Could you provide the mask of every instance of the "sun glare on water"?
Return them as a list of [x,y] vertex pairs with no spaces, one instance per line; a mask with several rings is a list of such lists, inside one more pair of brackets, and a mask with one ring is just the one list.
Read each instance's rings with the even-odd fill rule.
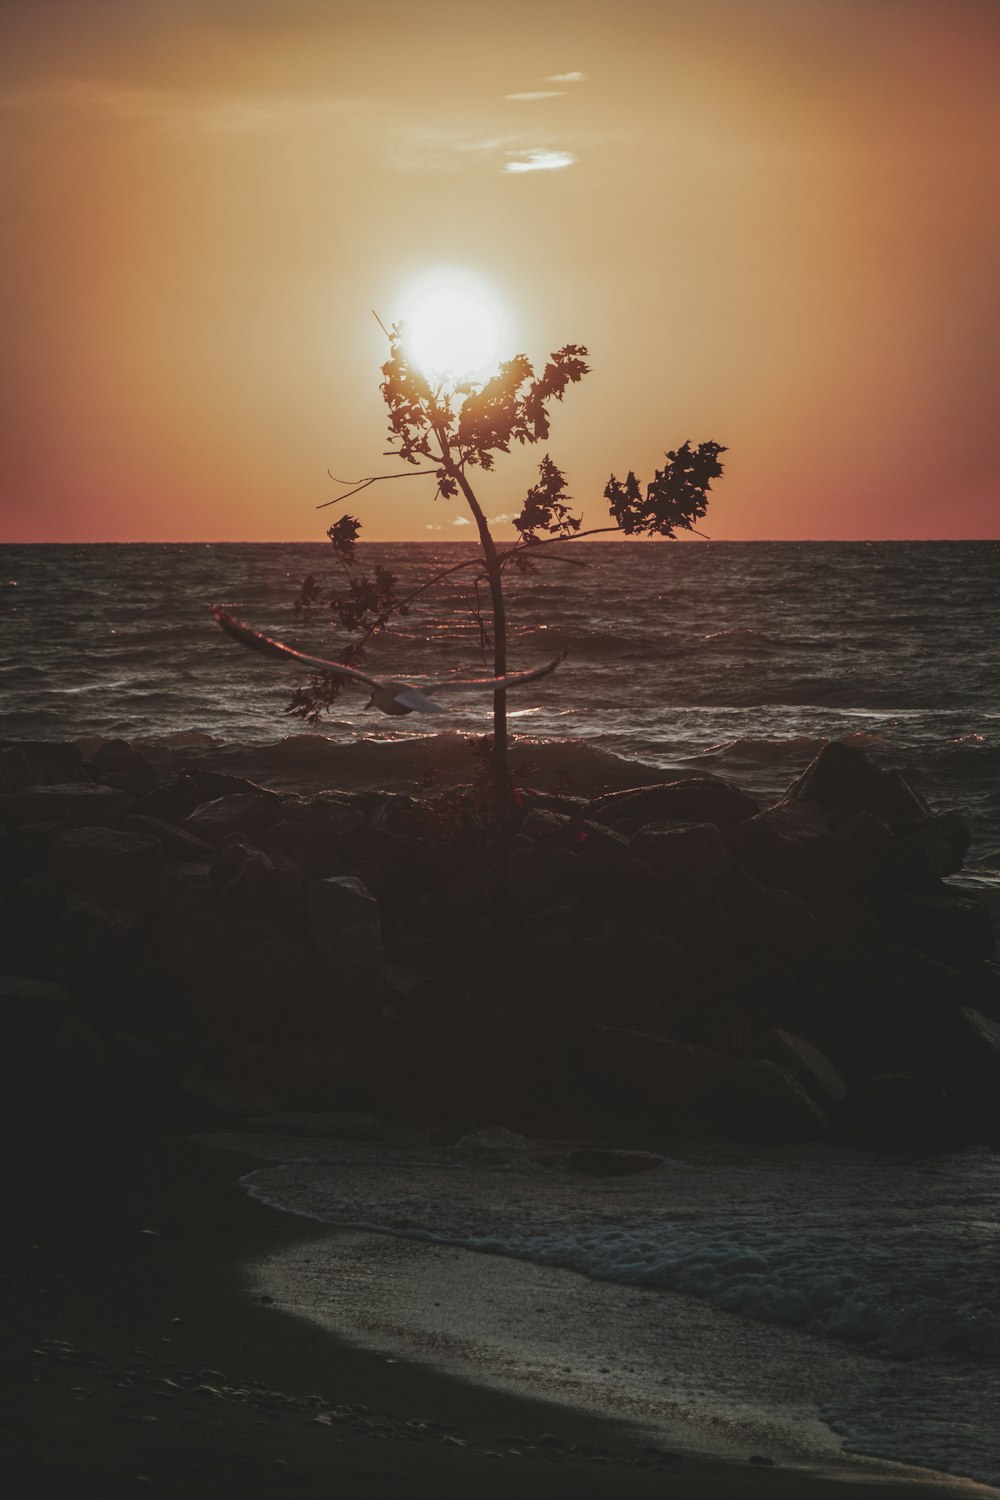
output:
[[502,318],[488,287],[468,274],[441,273],[418,283],[406,300],[404,316],[405,344],[409,355],[429,377],[447,380],[483,380],[495,373],[501,357]]

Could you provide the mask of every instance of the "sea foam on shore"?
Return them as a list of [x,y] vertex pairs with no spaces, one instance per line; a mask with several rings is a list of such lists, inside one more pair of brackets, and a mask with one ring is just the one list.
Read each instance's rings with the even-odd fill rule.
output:
[[1000,1185],[995,1156],[985,1151],[903,1163],[831,1149],[687,1146],[655,1171],[623,1179],[585,1179],[566,1171],[554,1150],[515,1149],[486,1163],[459,1151],[245,1136],[214,1136],[211,1144],[237,1146],[273,1160],[243,1179],[248,1192],[273,1206],[356,1231],[302,1251],[292,1248],[253,1270],[258,1285],[280,1305],[385,1351],[427,1359],[474,1378],[629,1417],[652,1428],[659,1443],[732,1455],[762,1450],[788,1462],[832,1463],[852,1454],[912,1464],[1000,1485],[1000,1447],[994,1421],[1000,1398],[1000,1311],[994,1276]]

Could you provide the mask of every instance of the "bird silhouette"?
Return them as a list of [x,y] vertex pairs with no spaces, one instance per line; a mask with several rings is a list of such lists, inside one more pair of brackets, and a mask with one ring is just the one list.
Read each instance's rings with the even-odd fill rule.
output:
[[269,656],[294,660],[305,666],[365,684],[373,691],[366,707],[374,707],[389,715],[399,716],[414,712],[445,713],[449,710],[431,698],[429,694],[447,690],[485,688],[492,692],[522,685],[541,678],[552,672],[564,658],[565,652],[540,667],[499,677],[453,678],[435,682],[415,682],[377,678],[341,663],[307,655],[253,629],[217,605],[210,605],[210,613],[224,632],[240,644]]

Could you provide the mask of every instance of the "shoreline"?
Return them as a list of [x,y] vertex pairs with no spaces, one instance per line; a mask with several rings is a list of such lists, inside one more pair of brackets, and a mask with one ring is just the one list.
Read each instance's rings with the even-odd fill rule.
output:
[[[898,1467],[877,1478],[848,1466],[833,1473],[685,1455],[678,1459],[647,1454],[630,1425],[461,1380],[405,1358],[393,1362],[254,1298],[248,1266],[254,1261],[319,1242],[330,1230],[272,1210],[248,1198],[236,1179],[255,1159],[208,1151],[189,1139],[199,1119],[136,1128],[135,1122],[66,1115],[12,1130],[8,1182],[11,1223],[24,1233],[5,1237],[1,1262],[10,1310],[3,1362],[3,1429],[0,1495],[20,1500],[178,1493],[182,1485],[203,1500],[297,1493],[365,1497],[391,1486],[410,1497],[509,1494],[512,1483],[529,1499],[662,1495],[665,1472],[675,1493],[694,1496],[761,1495],[884,1497],[996,1494],[986,1487]],[[524,1433],[556,1438],[530,1455],[504,1439]]]

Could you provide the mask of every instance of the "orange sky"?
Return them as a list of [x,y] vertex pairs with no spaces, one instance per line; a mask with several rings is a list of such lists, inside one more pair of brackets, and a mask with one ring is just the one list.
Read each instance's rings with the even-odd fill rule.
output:
[[[706,528],[716,538],[1000,537],[998,379],[1000,5],[994,0],[710,0],[415,5],[397,0],[3,0],[3,450],[2,540],[319,539],[336,512],[314,509],[337,492],[325,472],[361,476],[385,464],[379,369],[386,347],[369,309],[392,321],[414,276],[441,264],[465,267],[489,280],[509,313],[512,346],[538,359],[567,341],[588,344],[594,371],[558,411],[550,446],[591,526],[606,519],[601,491],[609,471],[650,474],[666,446],[713,437],[731,449]],[[457,508],[414,480],[353,501],[369,539],[452,537]],[[515,511],[538,453],[502,466],[486,492],[491,514]]]

